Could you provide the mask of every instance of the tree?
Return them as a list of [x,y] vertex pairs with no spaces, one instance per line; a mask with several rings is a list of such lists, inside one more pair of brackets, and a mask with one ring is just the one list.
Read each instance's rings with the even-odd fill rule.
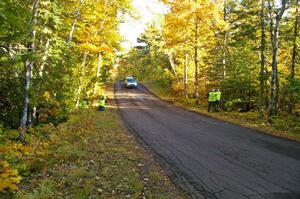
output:
[[[268,4],[270,21],[270,29],[272,48],[272,69],[271,84],[270,91],[269,112],[269,116],[273,115],[274,113],[274,104],[277,112],[278,94],[279,90],[278,75],[277,56],[279,41],[279,25],[286,8],[286,0],[282,0],[280,9],[275,11],[275,13],[274,14],[272,7],[271,2],[272,1],[268,0]],[[275,20],[275,24],[273,24],[274,18]],[[275,89],[275,84],[277,85],[276,88],[276,92]]]
[[[24,103],[22,117],[20,123],[20,132],[19,137],[20,141],[24,142],[25,140],[25,131],[26,123],[31,123],[30,119],[29,121],[28,119],[28,115],[30,115],[29,104],[29,99],[30,99],[29,95],[29,91],[31,82],[31,78],[34,62],[33,60],[26,60],[25,65],[25,84],[24,89],[25,87],[24,99]],[[35,51],[35,42],[36,32],[37,16],[38,12],[39,0],[35,0],[33,5],[32,8],[31,29],[31,40],[28,44],[28,51],[31,55],[32,56]]]
[[260,65],[261,65],[260,70],[260,87],[259,106],[259,114],[260,118],[263,118],[263,109],[264,91],[264,87],[265,69],[265,57],[264,53],[265,49],[265,19],[264,15],[265,1],[263,0],[260,1],[261,7],[261,11],[260,15],[261,21],[261,44]]
[[295,66],[296,60],[297,46],[298,28],[300,15],[299,17],[299,7],[298,0],[296,0],[295,5],[296,9],[295,14],[295,19],[293,41],[292,57],[292,61],[291,65],[289,82],[290,86],[290,93],[288,111],[290,113],[294,112],[293,111],[294,106],[295,102],[294,95],[295,77]]

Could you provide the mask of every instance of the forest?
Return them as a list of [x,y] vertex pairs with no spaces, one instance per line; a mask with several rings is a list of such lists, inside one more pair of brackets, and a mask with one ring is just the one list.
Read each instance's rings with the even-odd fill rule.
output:
[[[175,96],[181,97],[197,106],[207,107],[207,94],[212,89],[220,89],[222,93],[222,111],[230,113],[239,112],[252,112],[257,118],[282,125],[295,134],[300,134],[300,77],[299,0],[172,0],[161,0],[168,8],[168,12],[158,20],[154,20],[137,39],[138,45],[126,52],[122,48],[121,43],[124,39],[119,32],[119,26],[124,20],[125,15],[136,16],[130,0],[0,0],[0,175],[0,192],[4,190],[15,190],[27,168],[20,161],[22,155],[30,153],[30,145],[36,141],[33,137],[35,130],[45,125],[51,129],[69,120],[69,115],[79,109],[82,101],[88,99],[90,104],[97,103],[97,99],[106,92],[105,85],[117,79],[122,79],[128,75],[132,75],[142,82],[151,82]],[[47,147],[40,142],[39,146]]]
[[120,74],[132,73],[142,80],[149,80],[154,81],[162,87],[166,87],[171,92],[176,95],[194,99],[196,104],[207,105],[207,95],[210,90],[219,88],[222,92],[222,108],[227,111],[256,111],[260,118],[271,117],[279,114],[294,115],[299,118],[300,95],[299,44],[299,1],[243,0],[226,0],[213,2],[209,1],[186,1],[182,0],[172,1],[164,0],[170,10],[161,21],[153,21],[139,38],[140,45],[130,51],[121,61]]
[[[93,0],[89,1],[77,0],[64,1],[40,0],[33,1],[3,0],[0,5],[1,34],[0,47],[0,75],[1,80],[0,89],[0,104],[1,112],[0,121],[3,126],[9,128],[21,128],[38,123],[58,123],[64,120],[69,112],[80,105],[80,101],[84,98],[91,98],[101,94],[101,84],[107,80],[110,72],[115,63],[116,53],[120,48],[121,37],[117,30],[124,14],[131,12],[130,1],[115,1]],[[23,140],[24,135],[20,133],[20,139]]]

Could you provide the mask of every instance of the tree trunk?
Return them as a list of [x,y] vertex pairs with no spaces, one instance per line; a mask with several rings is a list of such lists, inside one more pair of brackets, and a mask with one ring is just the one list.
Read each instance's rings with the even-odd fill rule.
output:
[[31,75],[32,67],[28,59],[25,64],[25,86],[24,99],[22,115],[20,123],[20,132],[19,137],[20,141],[24,142],[25,141],[25,137],[26,125],[28,117],[29,99],[29,92],[31,79]]
[[196,104],[199,104],[199,89],[198,72],[198,44],[197,46],[198,40],[198,23],[196,19],[195,30],[195,38],[194,51],[194,55],[195,71],[195,89],[194,93],[196,100]]
[[172,71],[175,76],[175,77],[178,82],[177,72],[176,74],[175,66],[174,62],[173,55],[172,53],[168,53],[168,57],[169,61]]
[[[276,107],[277,102],[275,96],[276,95],[278,95],[275,92],[276,81],[278,77],[277,58],[277,54],[279,42],[278,43],[279,33],[279,27],[282,16],[285,10],[286,2],[285,0],[282,0],[281,5],[280,13],[276,14],[275,23],[275,25],[272,32],[271,36],[272,48],[272,68],[271,85],[270,92],[269,111],[269,116],[270,116],[274,114],[274,104]],[[270,8],[270,0],[268,0],[269,4],[269,10]],[[271,13],[273,12],[271,11],[270,11]]]
[[[274,35],[273,30],[273,13],[272,9],[273,5],[272,7],[270,0],[268,0],[268,10],[270,22],[270,36],[272,47],[273,49],[271,50],[275,49],[273,47],[273,42],[274,38],[273,33]],[[274,92],[273,88],[274,90],[274,83],[272,84],[273,77],[272,79],[271,77],[271,83],[269,95],[270,95],[269,100],[269,115],[273,114],[273,98]],[[272,75],[273,73],[273,62],[272,64]],[[272,61],[273,59],[274,52],[272,55]],[[275,82],[275,77],[274,80]],[[273,89],[273,92],[272,91]]]
[[66,46],[67,48],[69,47],[72,40],[74,30],[75,30],[76,23],[78,18],[80,15],[80,9],[83,2],[83,0],[81,0],[79,1],[79,5],[78,7],[74,18],[73,21],[69,35]]
[[80,103],[80,96],[82,91],[83,77],[84,79],[85,70],[85,66],[88,53],[87,51],[84,53],[83,60],[81,68],[80,78],[79,85],[77,93],[76,102],[76,106],[74,107],[78,108]]
[[98,80],[100,76],[100,72],[102,60],[102,57],[101,52],[99,52],[98,57],[97,71],[96,76],[96,80],[94,86],[93,95],[95,95],[97,91],[98,81],[100,80]]
[[[224,81],[226,77],[226,56],[227,40],[227,31],[224,31],[223,40],[223,44],[222,51],[223,49],[222,60],[222,81]],[[227,19],[227,9],[226,11],[227,5],[227,0],[224,0],[223,5],[224,3],[223,7],[224,6],[223,10],[224,20],[226,23]]]
[[185,50],[185,61],[184,76],[184,95],[187,99],[188,97],[188,52],[189,51]]
[[261,0],[261,50],[261,55],[260,66],[261,64],[260,71],[260,90],[259,107],[259,117],[262,118],[263,118],[264,114],[263,115],[264,97],[264,81],[265,71],[264,67],[265,63],[265,58],[264,54],[265,46],[265,34],[264,11],[265,1],[263,0]]
[[294,86],[295,72],[295,63],[296,59],[297,39],[298,25],[300,16],[298,14],[298,0],[296,0],[296,7],[295,20],[294,31],[293,44],[292,59],[292,63],[291,65],[289,82],[290,86],[289,101],[288,112],[291,113],[293,112],[294,103],[295,103],[293,87]]
[[273,107],[274,106],[273,110],[274,114],[277,114],[279,109],[279,97],[280,87],[278,75],[278,67],[276,67],[277,69],[277,73],[275,83],[275,94],[274,99],[274,103]]
[[274,111],[274,103],[276,103],[274,99],[275,97],[275,90],[277,75],[277,59],[278,41],[278,30],[276,26],[274,29],[274,35],[272,41],[272,67],[271,84],[270,93],[269,110],[269,116],[273,115]]
[[[28,114],[30,97],[29,92],[30,88],[31,78],[33,67],[34,62],[31,57],[31,59],[30,60],[26,60],[25,63],[25,81],[24,90],[25,88],[24,97],[24,101],[22,115],[20,122],[20,129],[19,138],[21,142],[25,142],[25,138],[26,124],[28,120]],[[31,41],[28,45],[28,53],[33,54],[35,50],[35,43],[34,45],[36,32],[37,16],[38,12],[39,0],[35,0],[33,5],[32,14],[31,27],[32,25],[31,34]]]
[[42,79],[43,75],[43,72],[46,61],[48,57],[49,48],[50,40],[48,37],[46,42],[45,49],[45,53],[42,59],[42,63],[40,67],[39,75]]
[[65,50],[62,61],[62,65],[65,61],[65,59],[68,53],[69,47],[73,37],[73,32],[74,32],[78,17],[80,16],[80,9],[83,2],[83,0],[79,0],[79,5],[78,7],[75,15],[73,21],[70,31],[67,41],[66,45]]

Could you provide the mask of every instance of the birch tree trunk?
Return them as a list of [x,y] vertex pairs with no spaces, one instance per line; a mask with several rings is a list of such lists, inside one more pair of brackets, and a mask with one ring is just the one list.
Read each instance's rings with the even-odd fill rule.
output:
[[100,76],[100,71],[102,63],[102,56],[100,51],[98,55],[97,71],[96,76],[96,80],[94,86],[93,95],[96,95],[98,84],[98,80]]
[[[278,43],[279,33],[279,27],[282,16],[285,10],[286,4],[286,0],[282,0],[281,3],[281,8],[278,14],[276,12],[275,23],[272,34],[271,33],[272,51],[272,68],[271,85],[270,92],[269,111],[269,116],[270,116],[274,114],[274,103],[276,106],[275,91],[276,81],[278,77],[277,58],[277,54],[279,42]],[[269,8],[271,7],[270,4],[270,0],[268,0],[269,4]]]
[[172,52],[170,53],[168,53],[168,57],[169,61],[172,71],[175,76],[177,81],[178,81],[177,73],[176,73],[174,61]]
[[188,97],[188,52],[189,51],[185,50],[185,61],[184,76],[184,95],[187,99]]
[[71,43],[73,36],[73,35],[77,21],[79,16],[80,16],[80,12],[81,6],[83,2],[83,0],[79,0],[79,5],[78,7],[75,15],[73,21],[70,31],[66,44],[65,50],[62,61],[62,65],[65,61],[65,59],[68,53],[69,47]]
[[289,95],[290,100],[288,108],[288,112],[291,113],[293,112],[294,103],[295,103],[293,87],[294,86],[295,72],[295,67],[297,44],[297,40],[298,34],[297,36],[298,30],[298,26],[300,15],[299,17],[298,8],[298,0],[296,0],[296,5],[295,22],[294,29],[293,44],[292,59],[292,63],[291,65],[289,82],[290,86],[290,91]]
[[[22,142],[26,141],[25,140],[26,122],[27,124],[28,119],[29,103],[30,99],[29,90],[30,90],[31,78],[34,62],[31,57],[31,59],[25,61],[25,80],[24,91],[25,89],[24,96],[24,101],[22,115],[20,122],[20,126],[19,139]],[[36,30],[37,18],[39,2],[41,0],[35,0],[33,6],[32,13],[31,28],[32,26],[31,33],[31,41],[28,45],[28,53],[33,54],[35,50],[35,40]]]
[[77,93],[76,102],[76,106],[74,107],[78,108],[80,103],[80,96],[81,96],[83,80],[85,72],[85,66],[88,53],[87,51],[84,53],[83,60],[81,67],[81,72],[79,84]]
[[68,39],[66,45],[66,46],[68,49],[72,40],[73,34],[73,32],[74,32],[77,20],[80,15],[80,9],[83,2],[83,0],[80,0],[79,3],[79,5],[76,12],[71,28]]
[[43,73],[46,61],[48,57],[49,50],[48,50],[49,48],[50,40],[48,37],[45,45],[45,53],[42,59],[42,63],[40,67],[39,74],[40,78],[44,77],[43,76]]
[[260,63],[261,67],[260,68],[260,89],[259,106],[259,117],[262,118],[263,118],[264,114],[263,113],[264,95],[264,87],[265,65],[265,58],[264,54],[265,46],[265,24],[264,19],[265,21],[264,14],[265,1],[263,0],[260,1],[261,7],[261,45],[260,54],[261,58]]

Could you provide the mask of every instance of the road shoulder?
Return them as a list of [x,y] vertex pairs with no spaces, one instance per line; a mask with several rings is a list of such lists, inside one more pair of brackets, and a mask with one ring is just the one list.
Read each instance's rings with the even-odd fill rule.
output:
[[293,129],[296,132],[293,132],[286,130],[277,129],[273,126],[270,125],[267,119],[259,119],[256,112],[241,113],[233,112],[227,112],[207,113],[207,107],[201,106],[196,106],[193,99],[186,99],[182,97],[177,97],[171,94],[165,90],[160,89],[154,84],[150,82],[142,82],[145,89],[155,96],[166,102],[183,109],[197,113],[204,116],[222,121],[237,125],[255,130],[262,133],[293,141],[300,142],[300,133]]

